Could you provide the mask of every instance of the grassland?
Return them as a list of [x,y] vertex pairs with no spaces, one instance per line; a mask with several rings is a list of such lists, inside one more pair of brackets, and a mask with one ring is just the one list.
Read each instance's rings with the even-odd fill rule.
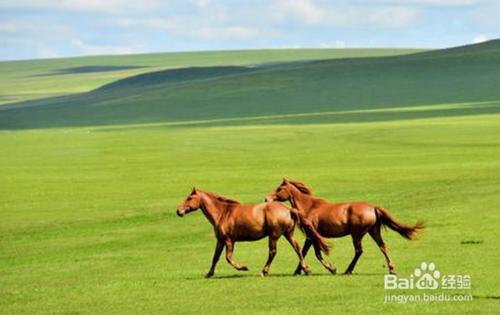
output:
[[[359,58],[314,60],[344,56],[335,51],[250,52],[225,53],[176,54],[176,61],[166,61],[158,55],[0,63],[0,68],[11,70],[0,79],[0,91],[9,91],[19,103],[0,109],[0,148],[0,308],[2,313],[281,313],[479,313],[494,313],[499,309],[498,234],[500,191],[500,92],[495,86],[500,80],[500,44],[494,41],[476,46],[398,56],[369,55],[367,51],[340,51]],[[365,239],[363,255],[353,276],[330,276],[311,255],[307,259],[313,268],[313,276],[291,277],[297,259],[285,241],[281,241],[270,278],[262,279],[257,275],[266,258],[266,241],[236,245],[236,259],[249,265],[249,273],[239,273],[220,261],[214,279],[205,280],[215,243],[210,225],[199,211],[181,219],[175,216],[175,209],[192,185],[250,202],[260,201],[284,176],[305,180],[318,195],[338,201],[364,199],[390,209],[404,223],[422,219],[428,224],[419,241],[409,243],[393,232],[383,233],[400,274],[407,277],[423,261],[433,261],[443,274],[471,274],[473,290],[451,292],[473,294],[473,301],[399,304],[384,304],[383,257],[370,239]],[[342,271],[354,255],[349,238],[334,240],[331,259]],[[61,69],[77,67],[81,73],[53,74]],[[52,72],[47,81],[30,81],[33,76]],[[51,98],[27,101],[37,95]],[[45,87],[55,88],[48,94]]]

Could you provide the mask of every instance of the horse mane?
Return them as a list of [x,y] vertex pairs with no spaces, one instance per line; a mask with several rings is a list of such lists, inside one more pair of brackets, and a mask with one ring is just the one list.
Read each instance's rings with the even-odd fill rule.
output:
[[215,193],[211,192],[207,192],[205,193],[217,200],[227,204],[234,205],[240,205],[241,203],[239,201],[221,196]]
[[294,186],[301,192],[308,195],[312,195],[312,193],[311,189],[308,188],[304,183],[300,181],[296,181],[288,180],[288,182]]

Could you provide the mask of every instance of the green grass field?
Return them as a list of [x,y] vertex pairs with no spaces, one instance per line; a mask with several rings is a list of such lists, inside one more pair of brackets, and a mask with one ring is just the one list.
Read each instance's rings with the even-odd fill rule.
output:
[[[0,313],[185,313],[292,314],[315,313],[496,313],[500,306],[498,234],[500,185],[500,41],[493,41],[478,45],[425,52],[406,50],[315,50],[211,52],[0,62],[0,165]],[[383,257],[370,237],[364,238],[364,251],[353,276],[330,275],[311,254],[306,259],[313,269],[313,276],[292,277],[297,260],[290,246],[282,239],[268,279],[258,275],[267,257],[267,241],[236,244],[235,259],[250,266],[250,272],[236,272],[221,258],[214,279],[202,278],[209,269],[215,243],[211,226],[199,211],[178,219],[174,211],[193,186],[248,202],[259,202],[285,177],[304,180],[317,195],[337,201],[365,200],[389,209],[403,222],[425,221],[427,226],[418,241],[408,242],[392,231],[383,232],[399,274],[407,278],[422,261],[434,262],[442,274],[471,274],[472,290],[452,290],[449,294],[472,294],[472,302],[384,303],[383,277],[386,271]],[[329,259],[343,272],[354,254],[350,238],[330,240],[333,249]],[[397,293],[420,293],[414,289]]]

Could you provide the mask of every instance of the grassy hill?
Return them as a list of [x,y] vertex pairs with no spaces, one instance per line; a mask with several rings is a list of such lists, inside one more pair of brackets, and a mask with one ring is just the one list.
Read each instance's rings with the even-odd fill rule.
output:
[[[495,275],[499,259],[497,232],[500,215],[494,206],[500,203],[500,91],[495,87],[500,80],[500,41],[491,41],[483,44],[423,52],[408,50],[310,50],[211,52],[75,58],[0,63],[0,148],[0,306],[3,313],[239,313],[244,314],[365,313],[406,314],[491,313],[497,312],[500,283]],[[423,218],[427,227],[417,242],[408,242],[390,230],[383,233],[400,276],[409,277],[422,261],[434,262],[441,274],[469,274],[472,278],[472,290],[436,290],[426,294],[472,295],[472,302],[384,303],[383,277],[386,269],[382,255],[369,237],[364,240],[364,252],[352,277],[329,275],[310,253],[306,260],[314,268],[312,277],[291,277],[297,260],[291,248],[282,240],[268,279],[257,276],[267,257],[267,241],[236,244],[235,259],[250,266],[250,272],[238,273],[221,258],[214,279],[205,280],[215,244],[211,227],[199,211],[180,219],[174,211],[193,186],[247,202],[259,202],[285,177],[305,180],[318,196],[338,201],[365,200],[389,209],[401,221],[411,223]],[[342,272],[354,256],[350,237],[329,241],[334,246],[329,260]],[[394,294],[422,294],[421,290],[401,290]]]
[[[9,110],[3,113],[0,125],[7,129],[71,126],[152,123],[274,115],[335,112],[477,102],[497,101],[500,91],[494,87],[500,78],[500,46],[498,42],[483,44],[484,51],[474,46],[455,49],[391,57],[345,58],[314,61],[299,61],[249,66],[228,66],[192,67],[146,73],[116,81],[90,92],[73,96],[30,102],[23,106],[44,105],[34,108]],[[494,104],[473,105],[440,108],[444,115],[467,112],[484,113],[496,112],[498,107]],[[317,115],[307,118],[324,122],[345,121],[361,121],[379,119],[378,115],[331,116]],[[411,117],[424,117],[436,115],[426,110],[417,112],[406,112],[400,115]]]
[[22,101],[89,91],[107,83],[142,73],[160,70],[188,67],[229,66],[245,66],[266,63],[326,59],[334,58],[386,56],[413,53],[420,51],[416,49],[285,49],[281,50],[212,51],[200,52],[165,53],[115,56],[95,56],[59,59],[32,60],[0,62],[0,104],[9,104]]

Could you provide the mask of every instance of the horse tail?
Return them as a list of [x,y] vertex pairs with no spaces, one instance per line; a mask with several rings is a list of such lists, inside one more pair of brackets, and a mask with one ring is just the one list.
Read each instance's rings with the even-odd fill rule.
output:
[[425,227],[423,222],[419,221],[414,225],[412,226],[401,223],[395,220],[395,218],[390,214],[388,210],[379,207],[375,207],[377,218],[382,224],[399,233],[403,237],[409,240],[415,239],[418,233]]
[[299,227],[306,236],[312,240],[315,245],[319,247],[321,251],[327,255],[329,255],[330,247],[326,241],[326,239],[320,235],[310,220],[306,218],[306,216],[296,209],[291,207],[290,211],[298,218]]

